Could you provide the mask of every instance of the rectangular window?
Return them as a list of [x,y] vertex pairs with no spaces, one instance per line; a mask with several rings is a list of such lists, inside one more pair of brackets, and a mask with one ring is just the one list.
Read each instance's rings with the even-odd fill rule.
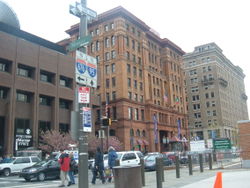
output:
[[105,72],[106,74],[110,74],[110,69],[109,65],[106,65],[105,68]]
[[141,65],[142,63],[142,61],[140,57],[138,57],[138,64]]
[[212,114],[213,112],[213,116],[216,116],[216,110],[213,110]]
[[128,107],[128,118],[132,120],[133,118],[133,108],[132,107]]
[[138,94],[134,94],[134,100],[137,101],[138,101]]
[[106,88],[109,88],[110,84],[109,85],[110,81],[109,79],[106,79]]
[[108,25],[105,25],[104,27],[104,31],[107,32],[109,28]]
[[54,75],[55,74],[45,71],[41,70],[40,73],[40,80],[44,82],[53,83]]
[[137,89],[137,80],[134,80],[134,88]]
[[140,102],[143,103],[143,97],[144,96],[140,95]]
[[59,125],[59,131],[62,133],[68,133],[70,129],[70,128],[69,124],[61,123]]
[[114,23],[111,23],[110,26],[111,29],[114,29]]
[[106,93],[106,100],[108,104],[110,101],[110,97],[109,93]]
[[110,54],[111,53],[107,52],[105,54],[105,59],[106,61],[110,60]]
[[131,87],[131,78],[128,78],[128,87]]
[[96,56],[96,61],[98,65],[100,61],[100,56]]
[[115,71],[115,63],[114,63],[112,64],[111,65],[111,70],[113,74]]
[[143,122],[145,118],[144,117],[144,110],[142,108],[141,113],[141,119]]
[[111,51],[111,57],[112,59],[116,58],[116,51],[112,50],[114,51]]
[[140,84],[140,89],[142,92],[143,88],[143,83],[142,82],[138,83]]
[[51,106],[52,98],[48,96],[40,95],[39,101],[40,105],[42,105]]
[[114,90],[112,93],[112,100],[116,100],[116,92]]
[[137,68],[135,67],[133,67],[133,75],[136,76],[137,76]]
[[117,112],[116,107],[112,107],[113,120],[116,120],[117,118]]
[[100,35],[98,34],[100,33],[98,28],[97,27],[95,31],[96,35]]
[[24,65],[18,64],[17,73],[20,77],[21,76],[32,78],[33,76],[33,74],[34,68]]
[[130,64],[127,64],[127,73],[131,73],[131,68]]
[[59,80],[60,85],[65,87],[72,88],[73,79],[71,78],[66,77],[64,76],[60,76],[60,82]]
[[134,63],[136,63],[136,57],[133,53],[132,58]]
[[114,76],[112,79],[112,87],[115,87],[116,85],[116,78]]
[[139,69],[139,77],[142,78],[142,71],[143,70]]
[[139,120],[139,111],[136,107],[135,112],[135,120]]
[[51,130],[51,122],[47,121],[39,121],[39,133],[44,132]]
[[63,99],[59,99],[59,107],[63,109],[70,109],[71,102],[68,100]]
[[28,119],[24,119],[16,118],[15,121],[15,130],[16,134],[25,134],[25,130],[28,129],[30,129],[30,120]]
[[128,97],[131,101],[132,99],[132,93],[130,92],[128,92]]
[[0,71],[6,72],[10,72],[10,68],[12,64],[12,61],[6,59],[0,58]]
[[31,101],[31,94],[26,92],[21,91],[17,91],[16,96],[17,101],[21,102],[30,103]]
[[130,53],[128,52],[126,52],[126,59],[129,60],[130,60]]
[[7,97],[8,92],[8,88],[2,87],[0,87],[0,99],[6,99]]

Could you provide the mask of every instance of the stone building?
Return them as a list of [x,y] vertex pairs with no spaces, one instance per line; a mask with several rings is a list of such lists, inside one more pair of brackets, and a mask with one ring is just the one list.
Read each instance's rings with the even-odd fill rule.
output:
[[[109,134],[118,137],[124,144],[124,150],[137,149],[151,151],[160,151],[181,150],[185,144],[181,140],[186,140],[187,132],[187,116],[184,83],[184,76],[182,68],[182,56],[184,53],[181,48],[166,38],[162,38],[146,24],[135,16],[122,7],[118,7],[98,15],[97,19],[88,24],[88,33],[92,36],[92,40],[88,47],[88,54],[96,58],[98,65],[98,86],[95,94],[101,97],[102,107],[102,115],[99,107],[95,109],[95,126],[96,132],[100,127],[100,118],[105,115],[105,109],[107,109],[107,113],[112,119]],[[79,24],[76,24],[66,31],[71,37],[58,43],[62,45],[66,45],[79,37]]]
[[186,85],[188,96],[189,131],[190,129],[191,138],[196,139],[204,139],[206,140],[214,138],[230,138],[233,144],[237,145],[237,133],[238,135],[237,121],[243,119],[248,119],[247,102],[247,98],[245,90],[244,79],[245,76],[242,69],[238,66],[233,65],[230,60],[226,58],[221,49],[214,43],[211,43],[195,47],[193,52],[185,54],[183,58],[186,78]]

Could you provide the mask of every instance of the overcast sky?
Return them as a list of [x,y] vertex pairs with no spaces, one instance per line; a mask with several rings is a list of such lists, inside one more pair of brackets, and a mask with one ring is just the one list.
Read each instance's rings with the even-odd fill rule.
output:
[[[241,67],[246,75],[245,81],[246,93],[250,98],[250,70],[249,59],[250,54],[249,50],[250,42],[250,0],[152,0],[87,0],[87,6],[95,11],[99,14],[118,6],[122,6],[159,33],[162,38],[168,38],[180,47],[186,52],[192,52],[195,46],[211,42],[215,42],[222,49],[224,54],[233,64]],[[74,4],[75,0],[2,0],[9,4],[16,13],[20,21],[21,29],[51,41],[56,42],[68,37],[64,31],[70,28],[71,25],[79,22],[79,20],[69,13],[69,4]],[[249,98],[248,104],[250,104]]]

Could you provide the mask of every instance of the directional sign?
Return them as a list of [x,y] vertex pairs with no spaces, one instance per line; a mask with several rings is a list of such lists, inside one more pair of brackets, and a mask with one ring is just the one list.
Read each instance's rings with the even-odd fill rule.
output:
[[80,18],[82,15],[86,15],[88,17],[93,18],[97,17],[97,13],[95,11],[84,6],[80,3],[79,2],[75,2],[75,6],[71,5],[70,4],[69,11],[70,13]]
[[220,150],[231,149],[231,143],[230,139],[226,138],[220,138],[218,139],[213,139],[213,145],[215,150]]
[[76,58],[75,69],[76,75],[75,73],[76,78],[76,82],[80,84],[96,88],[97,86],[97,67],[96,58],[89,56],[82,52],[78,51],[76,51]]
[[91,40],[92,39],[91,35],[89,35],[87,36],[74,41],[72,43],[71,42],[67,48],[68,51],[73,51],[77,49],[78,48],[83,47],[81,46],[86,46]]
[[79,87],[78,92],[78,101],[79,103],[83,103],[87,104],[86,103],[88,104],[90,102],[89,98],[90,100],[90,88],[88,87]]
[[91,132],[92,130],[92,123],[91,112],[91,108],[85,107],[82,108],[83,121],[82,124],[84,133],[85,132]]

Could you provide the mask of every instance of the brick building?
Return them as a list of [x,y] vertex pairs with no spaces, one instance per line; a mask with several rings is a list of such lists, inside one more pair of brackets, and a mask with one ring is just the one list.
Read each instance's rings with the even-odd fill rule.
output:
[[[98,65],[98,86],[95,94],[101,97],[102,105],[102,117],[105,113],[105,105],[108,104],[107,112],[112,119],[112,123],[109,134],[117,136],[124,144],[124,150],[137,149],[151,151],[158,151],[181,150],[184,144],[180,140],[184,140],[187,135],[187,118],[184,82],[184,76],[182,68],[182,55],[185,53],[176,44],[165,38],[163,39],[147,25],[142,21],[122,7],[118,7],[98,15],[97,19],[88,24],[88,32],[92,37],[92,41],[88,48],[88,54],[96,58]],[[63,40],[58,44],[65,45],[79,37],[79,24],[76,24],[66,31],[70,35],[70,39]],[[100,120],[101,114],[100,109],[95,108],[95,126],[96,132],[100,127]],[[155,140],[155,132],[157,126],[158,144]],[[156,117],[154,122],[153,116]]]
[[[70,127],[70,113],[74,98],[74,59],[66,54],[64,48],[56,44],[43,39],[2,22],[0,22],[0,147],[1,145],[0,154],[13,154],[15,150],[38,145],[39,135],[41,132],[49,129],[56,129],[65,132],[69,131]],[[3,16],[0,21],[4,21]]]

